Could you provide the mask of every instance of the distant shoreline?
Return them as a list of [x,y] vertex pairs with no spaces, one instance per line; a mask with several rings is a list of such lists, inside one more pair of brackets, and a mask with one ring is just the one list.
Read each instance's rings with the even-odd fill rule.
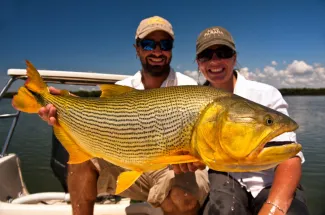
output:
[[[284,95],[282,96],[325,96],[325,88],[283,88],[278,90]],[[100,95],[100,91],[74,91],[70,93],[72,93],[78,96],[83,97],[99,97]],[[6,92],[3,98],[11,98],[18,92]]]

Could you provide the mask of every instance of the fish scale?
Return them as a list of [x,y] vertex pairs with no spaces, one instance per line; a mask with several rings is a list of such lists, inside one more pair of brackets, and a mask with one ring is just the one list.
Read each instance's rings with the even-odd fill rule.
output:
[[124,96],[113,97],[105,100],[84,98],[52,96],[43,97],[50,103],[57,104],[57,112],[60,124],[64,124],[71,130],[71,134],[74,138],[79,140],[79,144],[95,154],[100,150],[114,158],[125,158],[125,161],[132,163],[134,162],[141,163],[147,162],[147,159],[170,154],[180,151],[190,149],[191,132],[200,113],[200,111],[206,105],[213,101],[219,94],[207,87],[203,92],[195,87],[189,86],[183,88],[183,91],[176,90],[172,87],[166,88],[164,93],[157,93],[156,89],[145,93],[141,92],[131,92]]

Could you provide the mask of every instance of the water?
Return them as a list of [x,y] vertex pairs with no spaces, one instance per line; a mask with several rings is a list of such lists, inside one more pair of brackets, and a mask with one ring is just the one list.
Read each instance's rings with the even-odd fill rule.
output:
[[[297,132],[298,141],[303,145],[303,151],[306,161],[303,166],[302,184],[304,186],[309,208],[312,215],[325,215],[325,209],[324,201],[325,197],[325,182],[324,184],[325,173],[325,96],[288,96],[284,98],[289,104],[289,112],[290,116],[297,121],[300,126]],[[16,152],[22,161],[22,170],[25,182],[30,192],[62,191],[59,183],[53,175],[50,168],[51,138],[51,128],[36,115],[30,115],[22,112],[11,144],[9,148],[9,152]],[[12,119],[0,120],[0,147],[5,140],[8,129]],[[0,113],[14,112],[8,99],[3,99],[0,103]]]

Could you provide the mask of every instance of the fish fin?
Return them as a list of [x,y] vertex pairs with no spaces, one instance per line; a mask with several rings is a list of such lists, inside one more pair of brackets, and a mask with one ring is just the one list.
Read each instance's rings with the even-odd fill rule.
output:
[[155,159],[148,162],[148,165],[159,164],[167,164],[165,165],[172,164],[179,164],[183,163],[196,162],[200,161],[199,159],[191,155],[187,155],[189,154],[185,155],[181,155],[165,156],[164,156],[156,158]]
[[26,59],[27,71],[27,77],[28,77],[25,83],[26,88],[36,93],[41,93],[45,91],[49,92],[48,91],[46,83],[44,82],[39,73],[33,65],[27,60]]
[[109,97],[123,94],[129,92],[134,91],[135,89],[131,87],[119,85],[111,84],[103,84],[99,86],[102,92],[100,97]]
[[142,174],[144,172],[140,171],[125,171],[127,172],[122,172],[118,177],[116,190],[115,193],[116,195],[124,191],[130,187]]
[[17,110],[28,113],[37,113],[41,106],[37,101],[34,96],[28,89],[24,87],[20,87],[18,90],[18,93],[13,97],[12,102],[12,106]]
[[55,136],[56,136],[61,143],[68,152],[69,154],[69,159],[68,164],[76,164],[84,162],[93,158],[93,157],[81,149],[80,146],[78,146],[68,133],[59,125],[54,125],[53,127]]
[[60,95],[63,96],[70,96],[70,92],[68,90],[64,89],[62,90],[60,90]]

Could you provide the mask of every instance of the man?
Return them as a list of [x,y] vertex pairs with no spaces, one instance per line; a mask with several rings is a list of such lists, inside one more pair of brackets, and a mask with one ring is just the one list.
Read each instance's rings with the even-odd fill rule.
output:
[[[130,188],[120,194],[122,196],[129,197],[133,199],[147,201],[154,206],[161,207],[166,214],[197,214],[199,208],[203,203],[209,191],[207,172],[201,164],[191,164],[173,165],[173,169],[168,168],[143,174]],[[134,48],[143,68],[133,76],[124,80],[118,82],[115,84],[130,86],[137,89],[148,89],[181,85],[198,85],[194,80],[173,70],[170,66],[172,58],[172,51],[174,39],[174,33],[171,24],[162,17],[154,16],[141,21],[136,32]],[[71,197],[72,208],[75,215],[88,214],[92,214],[96,196],[103,194],[113,194],[115,190],[117,177],[124,169],[103,160],[96,158],[80,164],[69,165],[68,170],[68,187]],[[56,110],[51,104],[44,108],[40,109],[39,113],[42,118],[50,124],[56,123],[55,116]],[[54,94],[60,93],[55,88],[50,91]]]

